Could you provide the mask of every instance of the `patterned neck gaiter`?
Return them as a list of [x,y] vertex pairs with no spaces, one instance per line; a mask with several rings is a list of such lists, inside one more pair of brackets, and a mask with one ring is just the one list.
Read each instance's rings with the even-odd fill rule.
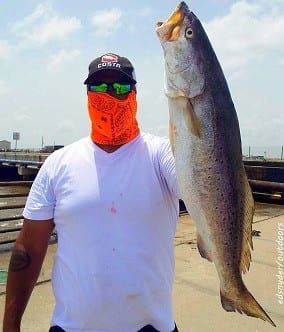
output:
[[120,145],[127,143],[137,136],[140,132],[136,118],[137,108],[136,93],[132,91],[128,94],[127,99],[120,100],[106,93],[98,92],[88,92],[88,109],[91,122],[91,137],[94,142],[99,144]]

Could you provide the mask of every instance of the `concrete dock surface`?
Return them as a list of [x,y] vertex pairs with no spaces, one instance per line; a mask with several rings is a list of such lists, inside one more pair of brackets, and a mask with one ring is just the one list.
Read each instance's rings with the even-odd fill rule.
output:
[[[244,280],[247,287],[278,327],[272,327],[268,322],[236,313],[229,313],[223,310],[220,302],[218,277],[213,264],[200,257],[196,245],[195,225],[188,215],[180,216],[175,240],[176,260],[176,270],[173,296],[175,316],[178,327],[181,332],[226,331],[237,332],[257,332],[284,331],[284,323],[283,284],[284,280],[283,257],[283,240],[284,206],[257,203],[253,223],[253,228],[255,235],[253,239],[254,249],[252,253],[252,261],[250,269],[244,276]],[[43,332],[48,331],[50,319],[54,304],[54,300],[51,289],[50,277],[52,264],[52,258],[56,248],[56,244],[51,244],[49,249],[39,278],[39,282],[35,288],[23,318],[22,327],[22,332]],[[0,327],[2,331],[2,320],[5,297],[5,285],[0,285]],[[1,252],[0,257],[0,269],[7,269],[10,256],[10,252]]]

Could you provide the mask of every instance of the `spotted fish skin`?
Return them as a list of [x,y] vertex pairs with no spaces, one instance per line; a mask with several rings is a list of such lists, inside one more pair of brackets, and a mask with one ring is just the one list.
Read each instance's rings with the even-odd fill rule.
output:
[[164,53],[166,78],[165,93],[168,98],[170,121],[170,140],[175,160],[177,177],[183,201],[196,224],[198,247],[201,256],[214,263],[220,280],[220,293],[222,306],[227,311],[235,311],[263,319],[275,326],[273,322],[247,289],[242,278],[242,273],[248,271],[251,262],[252,236],[252,222],[254,211],[254,202],[242,160],[241,141],[239,126],[237,115],[224,74],[206,33],[197,17],[189,9],[185,2],[181,2],[170,17],[164,22],[157,23],[156,32],[160,40]]

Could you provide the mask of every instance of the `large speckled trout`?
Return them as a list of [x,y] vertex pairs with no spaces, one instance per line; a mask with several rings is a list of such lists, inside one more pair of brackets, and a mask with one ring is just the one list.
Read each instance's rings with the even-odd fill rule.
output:
[[247,289],[242,279],[242,274],[248,270],[251,262],[252,236],[252,220],[254,212],[254,201],[245,171],[242,159],[240,131],[237,116],[224,74],[208,38],[199,20],[189,9],[185,2],[181,2],[171,16],[164,22],[157,23],[156,31],[164,51],[166,76],[165,92],[169,102],[170,122],[170,138],[176,164],[176,171],[182,197],[191,216],[196,221],[198,248],[201,256],[214,263],[220,280],[220,291],[222,307],[227,311],[235,311],[263,319],[275,326],[273,322]]

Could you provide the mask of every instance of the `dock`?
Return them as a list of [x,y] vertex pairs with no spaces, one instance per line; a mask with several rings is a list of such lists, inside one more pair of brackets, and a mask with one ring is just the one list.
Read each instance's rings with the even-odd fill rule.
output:
[[[255,160],[243,159],[244,165],[254,197],[255,201],[267,202],[269,201],[281,204],[284,203],[284,160],[272,160],[268,161],[264,160]],[[0,152],[0,181],[13,180],[33,180],[44,162],[51,153],[29,153]]]
[[[176,265],[173,298],[175,317],[180,332],[226,331],[239,332],[249,332],[254,331],[261,332],[280,331],[284,330],[284,273],[283,262],[284,188],[284,162],[270,163],[263,161],[244,161],[245,167],[254,196],[257,202],[253,223],[253,242],[254,246],[250,271],[244,276],[245,284],[276,324],[276,328],[261,320],[236,313],[225,312],[221,306],[219,292],[219,281],[214,265],[202,258],[199,254],[196,243],[196,231],[194,223],[188,214],[182,202],[180,202],[180,213],[177,231],[175,238],[175,249]],[[51,273],[53,258],[56,248],[56,238],[52,237],[50,243],[47,254],[39,278],[24,316],[22,327],[23,332],[37,332],[48,331],[49,323],[54,305],[54,300],[51,288]],[[2,229],[2,234],[10,233],[9,238],[2,240],[0,235],[0,329],[2,331],[2,320],[5,298],[5,278],[7,273],[10,256],[10,249],[21,226],[22,217],[20,213],[23,207],[24,201],[20,204],[10,204],[8,200],[6,204],[0,205],[0,212],[7,211],[10,216],[0,218],[0,222],[13,225]],[[6,194],[3,189],[0,198],[5,199],[13,199],[19,196],[23,201],[26,197],[34,177],[44,161],[37,156],[33,159],[29,160],[22,156],[17,159],[10,159],[4,158],[0,159],[0,174],[5,170],[12,170],[19,176],[15,182],[0,178],[0,187],[18,186],[22,185],[27,190],[20,193],[15,192]],[[21,176],[18,171],[19,167],[33,170],[34,175],[26,174]],[[17,211],[14,215],[8,211]]]
[[[253,223],[253,228],[258,236],[253,236],[254,249],[252,256],[251,268],[244,277],[246,285],[273,320],[277,326],[276,328],[261,320],[236,313],[228,313],[222,309],[219,294],[219,281],[213,264],[200,257],[196,245],[195,225],[188,215],[180,216],[175,241],[175,251],[176,263],[173,299],[175,318],[180,332],[205,332],[209,331],[228,332],[272,332],[284,330],[284,304],[279,303],[281,287],[280,280],[277,276],[279,269],[278,262],[281,254],[279,250],[277,241],[284,223],[284,206],[261,203],[257,203]],[[56,243],[52,243],[49,247],[40,276],[29,303],[23,319],[22,332],[39,332],[48,331],[50,319],[54,304],[50,281],[52,261],[56,247]],[[1,327],[5,296],[5,285],[0,285],[0,331]],[[10,255],[9,251],[0,254],[1,269],[7,268]],[[282,239],[282,256],[283,254],[283,237]]]

